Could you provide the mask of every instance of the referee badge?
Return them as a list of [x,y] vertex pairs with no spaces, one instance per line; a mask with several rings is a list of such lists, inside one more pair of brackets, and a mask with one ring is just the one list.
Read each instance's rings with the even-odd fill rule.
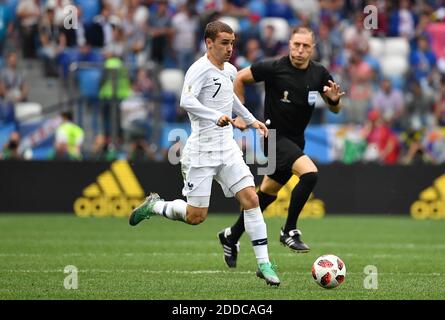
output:
[[283,94],[283,98],[279,100],[282,102],[288,103],[292,102],[288,99],[288,97],[289,92],[288,91],[284,91]]
[[316,101],[317,97],[317,91],[309,91],[308,96],[308,104],[311,106],[315,106]]

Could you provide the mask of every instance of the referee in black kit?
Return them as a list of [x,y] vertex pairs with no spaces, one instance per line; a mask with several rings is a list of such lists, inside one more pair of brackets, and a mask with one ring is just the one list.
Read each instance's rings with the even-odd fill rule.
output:
[[[311,59],[315,44],[314,32],[310,29],[305,27],[296,27],[292,30],[289,42],[289,55],[277,59],[258,62],[238,72],[237,76],[234,82],[235,92],[244,103],[244,84],[265,81],[265,118],[269,128],[276,130],[276,170],[274,174],[264,176],[258,192],[260,205],[262,212],[276,199],[279,191],[293,175],[299,176],[299,182],[293,190],[291,196],[286,223],[280,233],[280,242],[284,245],[297,252],[307,252],[311,249],[300,239],[301,233],[297,228],[297,220],[300,213],[316,184],[318,176],[317,168],[311,159],[303,152],[305,144],[304,132],[311,118],[314,108],[318,91],[331,111],[337,113],[341,110],[340,99],[345,93],[341,91],[339,85],[334,82],[332,77],[325,67]],[[239,248],[239,240],[245,229],[242,213],[234,225],[221,231],[218,236],[224,251],[225,261],[229,267],[235,267]]]

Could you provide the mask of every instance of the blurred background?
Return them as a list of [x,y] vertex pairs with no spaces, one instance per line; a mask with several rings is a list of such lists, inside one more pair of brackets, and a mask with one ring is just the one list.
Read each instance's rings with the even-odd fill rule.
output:
[[[72,211],[72,204],[80,194],[94,198],[114,199],[125,192],[118,174],[101,180],[99,174],[109,170],[111,161],[128,161],[142,185],[137,191],[136,201],[153,188],[153,177],[167,194],[176,197],[182,183],[178,169],[172,169],[168,159],[182,147],[185,139],[169,136],[173,129],[191,130],[187,114],[178,106],[185,70],[204,53],[203,30],[208,22],[218,19],[229,24],[236,32],[236,47],[231,61],[239,70],[261,59],[287,55],[290,29],[299,24],[315,30],[317,43],[313,58],[325,65],[347,95],[342,99],[344,107],[339,114],[330,113],[319,96],[306,136],[306,152],[323,170],[325,179],[318,184],[315,194],[325,201],[321,212],[410,213],[420,216],[445,217],[445,177],[442,172],[445,159],[445,1],[434,0],[367,1],[349,0],[170,0],[0,0],[0,160],[3,196],[1,211],[35,211],[43,201],[49,204],[40,211]],[[254,115],[263,121],[264,84],[254,84],[246,88],[246,105]],[[256,151],[257,137],[235,130],[235,137],[245,151]],[[33,203],[19,188],[25,178],[31,188],[44,189]],[[221,196],[215,205],[221,211],[237,210]],[[57,191],[62,176],[71,183],[73,190]],[[264,157],[248,157],[251,165],[263,164]],[[53,189],[58,195],[60,206],[54,202]],[[25,208],[21,196],[29,199]],[[340,184],[332,191],[332,181]]]
[[[0,159],[52,160],[57,159],[88,160],[110,160],[120,159],[166,161],[167,150],[171,145],[167,133],[173,128],[189,129],[187,115],[178,106],[184,73],[191,64],[204,53],[203,32],[206,23],[218,18],[232,26],[238,38],[231,63],[241,69],[259,60],[287,54],[287,42],[291,26],[306,25],[315,30],[317,41],[314,59],[326,66],[348,94],[343,100],[345,107],[338,115],[330,114],[319,97],[307,138],[308,154],[321,163],[377,162],[382,164],[439,163],[445,162],[445,1],[421,0],[381,1],[251,0],[183,0],[161,1],[139,0],[0,0]],[[262,121],[264,88],[261,84],[248,87],[246,105]],[[369,4],[377,8],[376,28],[365,28],[364,23],[369,13],[363,9]],[[79,128],[75,129],[69,124],[76,124]]]

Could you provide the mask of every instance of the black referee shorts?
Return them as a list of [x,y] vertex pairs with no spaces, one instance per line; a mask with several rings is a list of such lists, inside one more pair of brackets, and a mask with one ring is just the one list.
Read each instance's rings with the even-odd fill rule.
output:
[[[298,144],[286,137],[277,134],[276,139],[276,171],[271,175],[267,176],[282,185],[285,185],[292,176],[292,166],[297,159],[304,155],[305,155],[303,151],[305,142],[304,139]],[[268,153],[268,157],[274,156]]]

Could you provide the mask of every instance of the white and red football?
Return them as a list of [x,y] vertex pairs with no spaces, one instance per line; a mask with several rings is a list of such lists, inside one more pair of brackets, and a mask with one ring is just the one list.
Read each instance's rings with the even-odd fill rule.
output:
[[315,281],[322,287],[328,289],[334,288],[344,282],[346,273],[346,265],[340,258],[335,255],[331,254],[327,254],[317,258],[312,267],[312,275]]

